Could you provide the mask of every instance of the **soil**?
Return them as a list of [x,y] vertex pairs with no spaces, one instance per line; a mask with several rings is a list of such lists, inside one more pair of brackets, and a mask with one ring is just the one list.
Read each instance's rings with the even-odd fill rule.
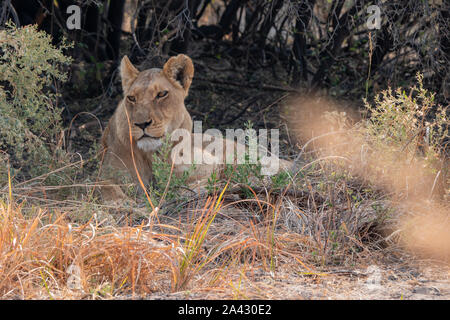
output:
[[185,291],[168,294],[155,293],[143,298],[148,299],[228,299],[232,298],[282,300],[290,299],[301,300],[450,300],[450,270],[449,266],[430,265],[430,263],[423,263],[423,265],[412,268],[399,265],[371,265],[366,268],[338,269],[325,271],[320,276],[308,275],[298,275],[283,272],[273,275],[263,272],[256,276],[252,282],[241,284],[240,295],[236,296],[234,292],[207,292]]

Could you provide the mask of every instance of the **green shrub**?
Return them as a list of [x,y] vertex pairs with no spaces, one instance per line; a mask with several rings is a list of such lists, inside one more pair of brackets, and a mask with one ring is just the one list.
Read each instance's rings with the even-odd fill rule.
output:
[[425,159],[430,168],[436,167],[436,161],[440,158],[445,139],[449,138],[448,131],[449,121],[446,108],[435,105],[434,100],[435,95],[427,91],[423,86],[423,75],[417,74],[418,85],[411,88],[409,94],[400,88],[394,92],[390,89],[382,92],[381,95],[376,96],[374,105],[364,103],[371,116],[366,123],[366,136],[377,150],[390,154],[396,159],[400,157],[408,162],[420,155]]
[[376,97],[373,104],[365,103],[368,112],[370,116],[358,126],[361,139],[371,152],[367,158],[370,168],[365,169],[367,176],[378,184],[384,180],[395,194],[404,196],[409,194],[425,198],[435,195],[442,197],[449,190],[448,179],[449,170],[445,152],[446,142],[449,137],[449,122],[447,108],[436,104],[434,100],[435,95],[423,87],[423,76],[418,72],[417,77],[418,85],[411,88],[408,93],[399,88],[394,91],[390,89],[384,91]]
[[184,194],[181,189],[187,186],[187,181],[189,177],[195,169],[195,164],[192,164],[189,170],[185,171],[179,176],[172,173],[172,168],[171,161],[169,161],[172,148],[170,140],[170,136],[167,135],[159,151],[153,154],[152,165],[153,180],[150,189],[150,195],[154,204],[158,204],[163,197],[163,196],[166,191],[165,198],[168,201],[182,198]]
[[[372,103],[364,102],[367,115],[362,121],[353,122],[351,118],[344,112],[333,111],[324,113],[319,120],[314,122],[312,129],[316,132],[320,132],[321,137],[314,142],[321,157],[331,156],[329,163],[333,174],[355,176],[362,178],[372,186],[383,189],[399,198],[428,198],[432,197],[443,198],[449,189],[449,173],[448,160],[445,150],[449,127],[448,108],[436,104],[434,100],[435,95],[423,87],[423,75],[417,73],[417,85],[409,89],[409,93],[400,88],[394,90],[388,89],[377,95]],[[334,173],[336,165],[345,171]],[[323,130],[329,130],[328,134]]]
[[71,59],[63,54],[63,50],[70,46],[65,42],[58,48],[52,45],[52,38],[43,31],[38,31],[36,26],[28,26],[17,28],[9,23],[5,29],[0,31],[0,148],[6,152],[13,167],[21,169],[19,175],[26,177],[34,176],[43,173],[52,168],[66,156],[61,147],[63,136],[61,121],[61,109],[58,105],[58,83],[66,80],[66,73],[60,70],[62,66],[70,63]]

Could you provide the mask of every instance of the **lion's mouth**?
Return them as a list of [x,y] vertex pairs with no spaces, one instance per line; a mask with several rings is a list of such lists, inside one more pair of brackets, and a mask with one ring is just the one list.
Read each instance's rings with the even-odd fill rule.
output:
[[162,146],[162,142],[161,139],[148,136],[144,137],[143,135],[137,142],[137,147],[145,152],[154,151],[158,149]]
[[141,139],[149,138],[157,140],[161,139],[164,136],[160,136],[158,137],[149,135],[145,133],[143,133],[143,135],[137,140],[143,140]]

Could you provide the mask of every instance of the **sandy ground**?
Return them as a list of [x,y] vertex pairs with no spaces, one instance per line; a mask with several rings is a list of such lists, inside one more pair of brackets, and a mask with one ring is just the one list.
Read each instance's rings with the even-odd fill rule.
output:
[[278,273],[274,275],[267,273],[253,274],[253,281],[249,282],[242,281],[238,294],[233,290],[223,290],[203,292],[199,291],[186,291],[168,294],[155,293],[144,298],[146,299],[265,299],[276,300],[280,299],[313,300],[439,300],[450,300],[450,267],[446,266],[431,265],[411,268],[399,266],[392,267],[373,265],[363,269],[343,270],[334,270],[315,275]]

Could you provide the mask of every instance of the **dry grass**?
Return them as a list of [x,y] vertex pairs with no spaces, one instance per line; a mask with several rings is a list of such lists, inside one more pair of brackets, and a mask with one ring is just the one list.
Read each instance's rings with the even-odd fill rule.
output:
[[142,230],[144,226],[115,228],[101,226],[94,216],[88,223],[81,225],[67,223],[66,214],[48,211],[38,208],[27,215],[23,215],[21,206],[16,204],[10,194],[8,201],[0,205],[1,219],[1,233],[0,290],[2,298],[41,299],[81,298],[86,295],[90,296],[111,297],[120,292],[132,294],[149,292],[162,289],[168,286],[167,282],[173,271],[170,267],[178,257],[175,249],[168,243],[160,243],[151,232]]
[[[308,99],[296,106],[302,117],[292,117],[302,121],[290,124],[290,134],[301,142],[301,150],[296,160],[297,169],[285,184],[276,188],[268,184],[253,186],[231,183],[231,179],[217,183],[212,194],[191,194],[187,200],[165,201],[168,185],[162,198],[145,209],[145,200],[151,202],[147,192],[138,207],[127,204],[108,205],[96,203],[93,189],[101,182],[58,186],[43,185],[46,175],[14,184],[9,176],[7,186],[1,190],[0,219],[0,299],[107,299],[152,297],[248,298],[282,298],[276,278],[287,284],[289,279],[302,279],[313,284],[326,283],[332,276],[334,268],[345,268],[351,275],[355,266],[362,266],[411,255],[447,261],[450,257],[449,220],[449,205],[436,195],[445,175],[445,166],[439,171],[429,171],[426,163],[410,145],[417,136],[413,133],[394,154],[382,150],[363,134],[358,117],[343,116],[341,106],[331,101]],[[57,200],[50,195],[59,190],[85,188],[78,200]],[[59,168],[50,174],[59,174]]]
[[[14,200],[14,186],[10,183],[8,194],[0,205],[1,230],[0,235],[0,296],[4,299],[105,299],[149,297],[185,297],[236,298],[274,298],[275,287],[280,285],[268,279],[289,274],[317,283],[329,278],[330,267],[348,267],[378,260],[386,251],[380,247],[382,238],[371,229],[385,212],[374,205],[389,206],[382,194],[367,191],[361,180],[334,176],[329,165],[324,160],[304,165],[300,181],[293,180],[291,186],[277,191],[267,188],[252,189],[253,198],[241,198],[233,185],[226,185],[219,194],[194,197],[175,212],[168,211],[164,206],[152,214],[144,209],[123,211],[93,204],[61,206],[57,209],[43,206],[33,208],[30,202]],[[408,248],[416,250],[418,245],[427,253],[431,252],[415,240],[417,234],[424,235],[417,227],[422,223],[414,223],[409,233],[402,233]],[[427,220],[430,233],[434,232],[431,222]],[[448,238],[442,238],[439,244],[448,243]],[[111,213],[116,221],[111,221]]]
[[[324,219],[328,219],[324,208],[320,209],[321,195],[312,193],[307,196],[300,191],[297,197],[261,189],[253,192],[254,198],[237,200],[231,187],[225,186],[220,194],[192,199],[178,215],[169,214],[152,216],[148,211],[140,210],[141,224],[130,226],[136,218],[133,212],[119,224],[112,222],[105,207],[92,211],[89,219],[75,219],[81,212],[74,212],[73,205],[56,209],[45,207],[33,207],[25,201],[20,202],[14,199],[14,188],[10,179],[8,194],[0,205],[1,224],[0,296],[4,299],[105,299],[141,297],[178,292],[194,292],[229,298],[264,297],[265,290],[251,284],[263,271],[273,275],[281,271],[322,277],[316,268],[332,261],[343,260],[333,256],[339,251],[343,256],[349,247],[332,248],[330,231],[319,227]],[[305,210],[312,210],[311,206],[323,212],[316,218]],[[300,215],[315,222],[306,221],[303,227],[298,224]],[[299,208],[302,202],[308,207]],[[87,202],[84,207],[88,210]],[[98,214],[106,211],[105,215]]]

